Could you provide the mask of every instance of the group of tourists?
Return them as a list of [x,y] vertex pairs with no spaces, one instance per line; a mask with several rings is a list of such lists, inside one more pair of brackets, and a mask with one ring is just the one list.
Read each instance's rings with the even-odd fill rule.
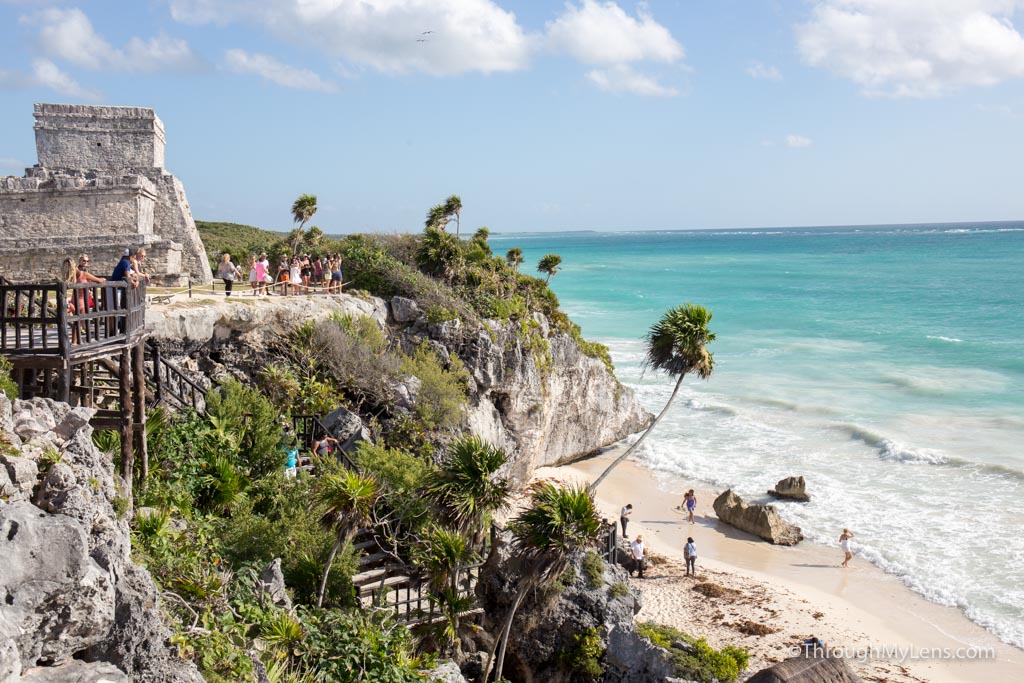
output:
[[[61,279],[67,284],[77,284],[100,283],[108,281],[126,281],[134,288],[141,282],[149,283],[151,279],[144,266],[147,253],[143,247],[135,250],[125,249],[108,279],[90,273],[91,263],[90,257],[85,254],[80,255],[77,260],[70,257],[64,259],[61,268]],[[84,312],[85,308],[72,301],[72,311]]]
[[[650,557],[650,551],[645,542],[643,535],[637,535],[635,539],[629,543],[629,572],[631,576],[636,573],[639,578],[644,578],[644,571]],[[696,567],[697,551],[695,542],[693,537],[687,537],[686,542],[683,547],[683,554],[686,565],[686,576],[696,577]],[[690,489],[684,495],[683,502],[674,509],[687,515],[689,524],[695,524],[695,515],[697,504],[697,500],[694,489]],[[851,541],[854,537],[853,532],[844,528],[839,538],[839,545],[843,555],[843,560],[840,566],[846,568],[853,557],[853,549]],[[633,510],[633,504],[626,504],[620,510],[620,521],[623,537],[628,540],[627,529]]]
[[[332,254],[321,256],[307,254],[291,255],[283,254],[273,268],[266,252],[248,257],[248,280],[253,296],[268,296],[276,292],[281,296],[317,293],[340,294],[344,283],[340,255]],[[216,277],[224,281],[226,297],[231,295],[234,282],[242,278],[243,270],[232,262],[230,254],[224,253],[218,266]]]

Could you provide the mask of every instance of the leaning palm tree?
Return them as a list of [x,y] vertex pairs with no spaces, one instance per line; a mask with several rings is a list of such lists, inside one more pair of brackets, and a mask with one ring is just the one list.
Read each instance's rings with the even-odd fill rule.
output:
[[293,240],[293,253],[297,254],[305,225],[317,211],[317,196],[308,194],[301,194],[294,202],[291,209],[294,222],[299,224],[297,230],[298,240]]
[[326,561],[317,596],[317,607],[321,607],[326,589],[329,573],[337,553],[340,548],[351,541],[358,529],[370,519],[373,506],[377,498],[378,488],[375,480],[348,470],[343,470],[337,473],[326,474],[319,479],[314,498],[326,508],[321,517],[320,524],[335,534],[335,539]]
[[522,249],[518,247],[515,247],[507,251],[506,258],[507,262],[514,270],[517,274],[519,271],[519,267],[524,259]]
[[445,231],[447,225],[452,219],[444,204],[439,204],[432,207],[428,210],[424,225],[425,229],[436,229],[441,231]]
[[703,380],[711,376],[714,365],[713,354],[705,347],[715,339],[715,335],[707,328],[713,313],[701,305],[687,303],[667,310],[656,324],[652,326],[647,335],[647,349],[643,368],[664,371],[677,379],[674,389],[663,409],[643,434],[628,449],[612,462],[590,486],[589,491],[593,493],[610,472],[631,454],[645,439],[663,418],[674,400],[686,374],[694,373]]
[[542,257],[538,265],[538,271],[547,274],[545,281],[546,285],[549,281],[551,276],[557,273],[560,267],[562,259],[558,254],[548,254]]
[[451,195],[446,200],[444,205],[446,214],[449,216],[454,216],[456,224],[456,236],[458,237],[460,233],[460,215],[463,207],[461,198],[457,195]]
[[485,516],[506,507],[512,484],[507,478],[497,476],[497,472],[506,464],[508,457],[503,450],[488,443],[477,436],[466,436],[458,439],[451,444],[448,458],[428,476],[424,489],[426,496],[435,503],[441,518],[461,533],[472,536],[475,544],[479,543]]
[[[549,585],[563,573],[572,554],[595,540],[601,525],[591,493],[582,486],[561,488],[543,481],[534,487],[531,497],[531,506],[516,517],[509,525],[513,535],[512,550],[520,565],[521,571],[516,595],[503,624],[502,630],[489,653],[482,680],[486,682],[496,660],[498,665],[494,680],[500,680],[510,631],[516,613],[526,594],[537,587]],[[500,648],[495,661],[495,649],[500,642]]]

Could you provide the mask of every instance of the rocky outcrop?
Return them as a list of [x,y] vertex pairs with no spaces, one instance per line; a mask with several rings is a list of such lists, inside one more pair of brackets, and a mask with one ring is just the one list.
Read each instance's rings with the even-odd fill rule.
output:
[[[529,325],[488,320],[475,328],[456,319],[431,323],[415,301],[395,296],[389,305],[379,298],[342,295],[259,298],[240,296],[231,300],[192,300],[147,308],[147,326],[153,339],[177,351],[165,354],[184,368],[209,376],[226,373],[248,380],[272,358],[272,348],[297,325],[338,315],[370,316],[387,334],[391,342],[409,352],[425,341],[445,360],[456,354],[470,374],[469,409],[464,421],[467,429],[512,454],[507,474],[525,482],[535,468],[575,461],[646,427],[651,418],[628,388],[623,387],[599,359],[584,354],[572,336],[553,330],[544,317],[536,313]],[[393,402],[398,410],[410,410],[420,388],[415,378],[405,377],[393,389]],[[355,434],[364,439],[365,430],[349,420],[354,428],[341,442]]]
[[486,440],[504,448],[513,455],[509,474],[519,481],[526,481],[535,468],[572,462],[645,428],[652,418],[640,405],[632,391],[621,384],[599,359],[586,355],[569,335],[552,330],[543,316],[535,314],[534,324],[526,336],[515,323],[486,321],[481,329],[470,331],[427,324],[422,318],[402,331],[403,335],[417,339],[427,336],[434,344],[459,356],[471,376],[471,407],[467,419],[469,429]]
[[193,664],[177,659],[159,608],[159,594],[147,572],[131,563],[129,525],[116,513],[125,485],[114,473],[112,460],[94,447],[88,423],[93,411],[41,399],[0,403],[0,423],[12,429],[0,435],[7,447],[0,448],[0,465],[13,486],[0,506],[0,672],[0,681],[82,681],[197,682],[202,680]]
[[736,528],[778,545],[796,545],[803,537],[800,529],[783,521],[773,505],[747,504],[736,494],[730,490],[726,490],[714,501],[713,506],[717,516],[724,522]]
[[287,591],[280,558],[274,558],[261,572],[259,576],[261,589],[273,604],[290,611],[292,607],[291,599]]
[[338,442],[338,448],[343,452],[348,453],[355,450],[360,441],[370,441],[370,434],[358,415],[344,408],[337,409],[320,419],[323,425]]
[[[600,578],[593,582],[583,567],[585,551],[573,556],[559,588],[529,592],[516,614],[506,656],[505,672],[508,678],[525,683],[566,683],[579,680],[592,680],[581,672],[572,670],[573,654],[579,647],[578,635],[588,633],[597,634],[602,652],[598,661],[605,673],[605,679],[630,683],[645,683],[668,680],[675,671],[665,652],[635,632],[632,620],[640,608],[639,592],[630,586],[626,572],[619,567],[605,563]],[[519,570],[508,546],[508,532],[500,536],[484,568],[477,590],[493,633],[499,629],[515,597]],[[464,667],[464,671],[471,679],[476,673],[476,669]]]
[[861,679],[857,676],[841,658],[822,656],[802,656],[789,659],[762,670],[747,680],[747,683],[860,683]]
[[806,493],[806,484],[803,476],[797,477],[788,477],[779,481],[774,489],[768,491],[768,494],[778,498],[806,502],[810,502],[810,495]]

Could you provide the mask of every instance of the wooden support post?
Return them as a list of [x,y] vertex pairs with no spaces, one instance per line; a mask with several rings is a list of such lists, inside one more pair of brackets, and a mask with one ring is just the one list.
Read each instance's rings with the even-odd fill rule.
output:
[[161,356],[159,343],[154,341],[152,345],[152,358],[153,370],[155,381],[155,403],[160,404],[163,400],[163,383],[161,369]]
[[128,348],[121,350],[119,368],[120,435],[121,439],[121,475],[128,489],[125,494],[129,501],[129,510],[131,506],[134,463],[134,454],[132,432],[132,422],[133,404],[131,374],[131,352]]
[[134,431],[135,453],[141,459],[140,482],[144,488],[148,475],[148,451],[146,439],[146,407],[145,403],[146,393],[144,359],[144,347],[141,342],[132,347],[132,374],[134,398]]

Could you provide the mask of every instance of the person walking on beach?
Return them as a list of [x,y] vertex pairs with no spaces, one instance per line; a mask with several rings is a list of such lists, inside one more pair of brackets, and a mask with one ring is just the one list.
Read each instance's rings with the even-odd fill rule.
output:
[[638,578],[644,578],[644,571],[648,550],[646,546],[642,535],[638,535],[635,540],[630,545],[630,552],[634,565],[630,572],[631,577],[634,570],[638,573]]
[[688,537],[687,542],[684,546],[684,556],[686,563],[686,575],[696,577],[695,564],[697,553],[693,537]]
[[847,529],[845,527],[839,538],[839,543],[841,548],[844,553],[844,559],[841,566],[845,568],[848,567],[848,563],[853,557],[851,542],[851,540],[855,535]]
[[683,506],[688,514],[688,519],[689,523],[694,524],[695,522],[694,516],[697,500],[693,489],[690,489],[684,496]]
[[629,516],[632,514],[633,508],[632,504],[627,504],[621,509],[620,516],[620,522],[621,524],[623,537],[628,539],[627,532],[627,525],[629,520]]

